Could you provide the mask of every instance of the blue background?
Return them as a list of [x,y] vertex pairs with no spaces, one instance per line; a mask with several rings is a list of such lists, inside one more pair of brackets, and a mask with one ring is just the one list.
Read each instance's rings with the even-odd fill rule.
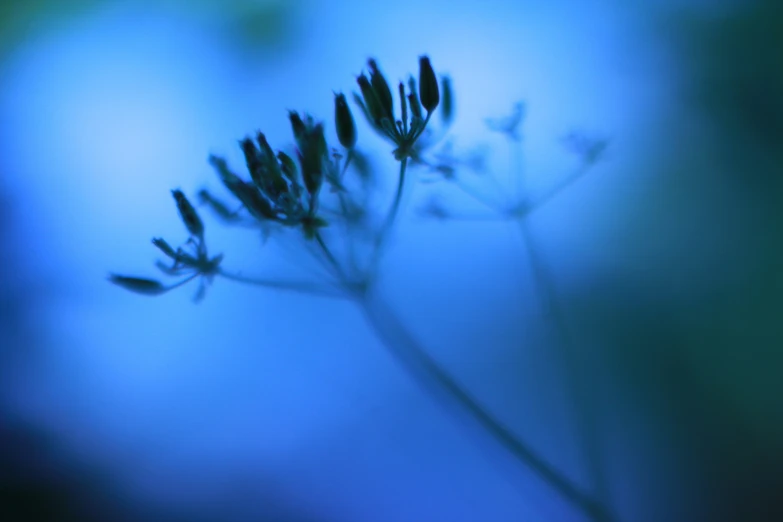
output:
[[[417,72],[419,54],[429,54],[436,71],[453,79],[458,114],[452,131],[458,151],[485,150],[488,169],[510,185],[514,153],[502,136],[488,130],[484,119],[507,115],[518,100],[526,103],[523,137],[525,173],[533,190],[544,190],[577,168],[578,159],[562,146],[562,137],[576,129],[609,138],[607,158],[531,217],[531,226],[550,269],[593,392],[602,405],[600,431],[613,507],[623,521],[653,521],[745,516],[749,504],[773,510],[783,429],[781,382],[783,259],[779,230],[783,137],[783,76],[779,63],[781,13],[775,2],[639,1],[599,0],[386,2],[293,0],[41,1],[4,3],[0,75],[0,186],[2,192],[1,393],[4,483],[10,510],[52,509],[58,521],[75,511],[98,520],[508,521],[585,519],[530,472],[515,465],[476,428],[434,401],[400,369],[352,304],[216,281],[203,303],[194,306],[190,286],[152,300],[122,291],[106,282],[108,272],[154,276],[152,238],[186,239],[169,191],[218,186],[206,158],[215,153],[242,165],[237,139],[262,129],[276,148],[290,143],[287,110],[306,110],[331,124],[333,91],[349,91],[371,55],[392,81]],[[484,211],[445,183],[422,184],[415,173],[381,279],[383,295],[425,347],[512,429],[585,490],[591,490],[547,316],[542,312],[520,235],[512,224],[484,220],[443,222],[424,219],[415,211],[435,193],[467,215]],[[294,278],[313,271],[307,259],[249,231],[228,229],[204,212],[210,249],[225,254],[224,266],[250,274]],[[384,188],[391,191],[397,171],[388,147],[360,121],[359,140]]]

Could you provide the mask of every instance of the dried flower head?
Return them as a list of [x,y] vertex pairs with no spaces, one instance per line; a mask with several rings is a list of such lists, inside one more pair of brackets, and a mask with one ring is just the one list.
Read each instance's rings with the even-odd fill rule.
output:
[[[361,109],[367,120],[377,133],[395,145],[394,154],[395,158],[400,161],[413,155],[416,142],[423,133],[430,119],[432,113],[439,103],[439,90],[436,77],[428,57],[422,56],[420,60],[420,81],[424,84],[417,90],[415,78],[411,77],[408,84],[409,92],[405,94],[405,86],[400,82],[398,90],[400,101],[400,119],[395,118],[392,92],[376,61],[372,59],[368,60],[370,79],[363,73],[356,78],[362,95],[354,93],[354,100]],[[422,106],[427,110],[426,117],[423,113]]]

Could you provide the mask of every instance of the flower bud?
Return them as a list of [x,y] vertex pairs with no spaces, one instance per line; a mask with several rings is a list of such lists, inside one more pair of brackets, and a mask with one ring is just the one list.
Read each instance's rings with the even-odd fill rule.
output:
[[191,235],[199,237],[202,237],[204,232],[204,225],[193,206],[191,204],[180,190],[172,190],[172,194],[176,202],[181,218]]
[[164,239],[160,238],[153,238],[152,243],[158,248],[167,256],[171,258],[176,260],[178,257],[174,250]]
[[291,123],[293,134],[298,146],[302,147],[301,143],[307,133],[305,124],[300,116],[297,112],[293,111],[289,111],[289,118]]
[[240,141],[240,146],[244,155],[247,167],[252,180],[259,186],[263,183],[264,173],[264,168],[261,159],[260,152],[253,141],[249,136]]
[[444,124],[450,124],[453,118],[453,98],[450,78],[447,76],[443,76],[441,80],[442,93],[441,116]]
[[363,73],[357,79],[362,95],[364,102],[364,104],[373,123],[377,124],[385,115],[383,108],[368,78]]
[[283,174],[286,178],[292,185],[296,184],[297,180],[297,174],[298,170],[294,161],[289,155],[282,151],[278,151],[277,157],[280,162],[281,168]]
[[299,157],[302,170],[302,175],[307,192],[314,198],[320,189],[323,179],[323,164],[327,150],[323,126],[321,123],[317,123],[308,133],[304,148],[299,151]]
[[403,125],[403,130],[407,133],[408,123],[408,114],[406,98],[404,84],[401,82],[399,82],[398,88],[401,106],[401,112],[402,116],[401,120]]
[[419,96],[422,106],[430,113],[439,105],[439,93],[438,82],[428,56],[420,56],[419,87]]
[[210,207],[215,214],[224,221],[229,222],[237,221],[239,217],[234,211],[230,210],[226,204],[212,195],[207,189],[201,189],[198,194],[199,202]]
[[280,165],[273,150],[269,144],[264,134],[259,132],[257,135],[257,141],[260,147],[262,160],[264,163],[265,176],[264,183],[258,187],[268,193],[272,199],[275,199],[281,194],[287,191],[287,184],[283,178]]
[[347,149],[351,149],[355,146],[357,139],[357,132],[355,122],[347,102],[344,94],[335,94],[335,122],[338,139],[341,145]]
[[113,274],[110,274],[109,279],[110,282],[128,290],[137,293],[145,295],[159,295],[164,293],[170,289],[157,280],[142,278],[131,277]]
[[415,78],[413,76],[409,76],[409,91],[408,98],[412,114],[414,120],[417,119],[423,119],[422,116],[421,104],[417,95],[417,87]]
[[393,98],[388,84],[385,78],[378,68],[377,63],[374,59],[370,59],[368,62],[370,69],[370,79],[371,85],[382,108],[385,116],[394,122],[393,103]]

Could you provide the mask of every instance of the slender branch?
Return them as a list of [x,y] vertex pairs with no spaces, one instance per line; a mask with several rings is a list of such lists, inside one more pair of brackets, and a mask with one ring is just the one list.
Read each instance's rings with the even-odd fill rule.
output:
[[409,374],[413,378],[429,392],[454,406],[478,425],[520,463],[530,469],[544,482],[554,489],[565,499],[594,520],[606,520],[601,517],[602,507],[525,443],[494,417],[433,359],[427,353],[392,310],[378,298],[366,294],[357,299],[368,323],[376,333],[386,349]]
[[379,232],[374,243],[374,247],[370,264],[368,268],[368,279],[372,280],[377,271],[378,265],[392,227],[396,219],[401,202],[404,189],[406,170],[408,158],[406,157],[401,160],[397,187],[393,203]]
[[502,204],[499,204],[475,189],[464,183],[459,177],[454,179],[454,185],[466,194],[472,198],[495,212],[502,213]]
[[221,269],[216,274],[224,278],[235,282],[274,289],[283,290],[333,298],[345,298],[349,296],[346,293],[338,288],[320,285],[312,282],[298,281],[282,281],[278,279],[273,279],[255,278],[225,271]]
[[321,231],[315,231],[315,238],[320,249],[324,254],[329,265],[333,269],[335,274],[340,282],[345,282],[347,279],[344,270],[325,242],[320,232]]
[[548,190],[542,194],[525,206],[521,206],[517,213],[518,217],[522,218],[543,206],[551,200],[584,176],[590,169],[591,164],[583,164],[574,172],[562,179]]
[[[352,225],[350,219],[348,218],[349,210],[345,194],[341,191],[338,191],[338,199],[343,219],[344,229],[346,237],[348,260],[350,264],[350,270],[354,273],[358,271],[355,243],[351,239]],[[340,175],[340,181],[341,183],[354,156],[354,150],[349,148],[343,168]]]
[[[557,338],[556,344],[564,368],[566,385],[574,407],[579,436],[588,470],[594,484],[598,500],[604,509],[595,515],[596,522],[608,522],[612,520],[610,498],[607,478],[603,469],[603,461],[597,431],[597,417],[596,406],[589,386],[579,368],[575,350],[576,343],[570,332],[562,308],[559,304],[553,278],[536,245],[535,240],[526,215],[523,214],[515,219],[521,233],[523,243],[529,259],[539,300],[546,316],[550,318]],[[520,162],[517,166],[518,187],[526,187],[521,153],[513,155]],[[560,185],[550,192],[550,198],[574,181],[573,175]],[[521,144],[512,143],[512,148],[521,148]],[[526,196],[523,192],[520,197],[525,202]],[[538,206],[548,198],[538,201]]]

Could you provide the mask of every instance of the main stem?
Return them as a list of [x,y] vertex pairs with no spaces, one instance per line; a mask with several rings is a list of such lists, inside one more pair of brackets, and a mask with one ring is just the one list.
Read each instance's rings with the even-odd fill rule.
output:
[[394,200],[376,241],[366,284],[356,287],[345,279],[342,267],[318,231],[315,235],[316,241],[328,261],[360,307],[365,318],[387,350],[397,361],[419,384],[433,395],[442,399],[451,406],[455,406],[480,427],[516,459],[531,470],[564,498],[595,521],[606,521],[602,505],[583,492],[570,480],[559,472],[494,417],[464,388],[430,356],[391,309],[377,295],[374,278],[382,249],[398,213],[403,193],[407,158],[401,161],[398,185]]
[[357,301],[368,323],[376,333],[386,349],[407,372],[428,392],[452,406],[456,406],[458,410],[481,428],[519,462],[530,469],[542,480],[561,495],[565,499],[593,520],[605,520],[602,513],[603,507],[580,489],[570,480],[558,471],[486,410],[483,406],[427,353],[392,310],[372,292],[357,295]]
[[368,280],[374,280],[382,254],[388,240],[388,236],[395,222],[400,206],[404,189],[408,158],[404,157],[401,161],[397,187],[393,202],[374,244],[372,256],[368,269]]
[[[562,310],[557,301],[553,279],[544,260],[540,255],[526,214],[514,219],[519,227],[523,243],[528,255],[536,287],[545,315],[551,319],[557,337],[556,344],[559,348],[561,362],[564,367],[566,384],[575,410],[577,428],[582,446],[582,452],[587,462],[587,468],[595,487],[598,500],[604,509],[594,517],[596,522],[609,522],[613,520],[610,507],[610,498],[607,478],[603,469],[603,462],[597,429],[597,417],[596,406],[589,386],[580,370],[574,349],[575,345]],[[525,188],[525,179],[520,153],[512,155],[517,161],[516,169],[519,187]],[[511,143],[513,151],[520,148],[516,143]]]

